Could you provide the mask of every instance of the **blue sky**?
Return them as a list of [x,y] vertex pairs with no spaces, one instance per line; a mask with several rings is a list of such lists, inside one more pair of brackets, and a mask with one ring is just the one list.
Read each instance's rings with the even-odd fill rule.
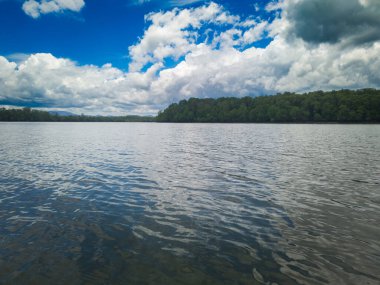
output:
[[227,0],[214,1],[176,0],[0,0],[0,105],[21,107],[26,106],[91,114],[155,114],[170,103],[191,97],[252,96],[269,95],[287,91],[302,92],[348,88],[353,89],[372,87],[380,88],[380,0],[241,0],[237,1]]

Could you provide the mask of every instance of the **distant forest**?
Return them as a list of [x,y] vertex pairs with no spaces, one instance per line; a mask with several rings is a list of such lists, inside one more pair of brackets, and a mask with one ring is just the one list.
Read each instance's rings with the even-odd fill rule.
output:
[[65,116],[51,113],[44,111],[37,110],[33,110],[30,108],[14,109],[10,109],[0,108],[0,121],[20,121],[53,122],[150,122],[155,121],[155,117],[146,117],[130,115],[128,116],[96,116],[74,115]]
[[157,117],[130,116],[97,116],[75,115],[61,115],[54,113],[27,108],[17,109],[10,109],[0,108],[0,121],[33,121],[56,122],[171,122],[214,122],[227,123],[231,122],[238,123],[314,123],[332,122],[345,123],[380,123],[380,90],[371,89],[353,90],[345,90],[326,92],[320,91],[303,94],[285,93],[271,96],[249,97],[240,98],[230,97],[215,99],[202,99],[192,98],[175,103],[159,113]]
[[158,113],[157,122],[216,122],[225,123],[229,122],[254,123],[262,123],[266,122],[281,123],[296,122],[300,123],[327,122],[352,123],[358,122],[367,123],[371,123],[380,122],[380,90],[371,89],[353,90],[345,90],[326,92],[320,91],[303,94],[285,93],[272,96],[268,96],[236,98],[232,97],[215,99],[202,99],[192,98],[172,104],[163,111]]

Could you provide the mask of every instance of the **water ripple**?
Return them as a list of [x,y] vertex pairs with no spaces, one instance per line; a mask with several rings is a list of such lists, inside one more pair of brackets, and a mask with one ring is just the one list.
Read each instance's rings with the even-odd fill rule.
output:
[[176,124],[0,123],[0,150],[0,284],[7,284],[296,284],[379,284],[380,250],[379,236],[380,192],[380,126],[304,125]]

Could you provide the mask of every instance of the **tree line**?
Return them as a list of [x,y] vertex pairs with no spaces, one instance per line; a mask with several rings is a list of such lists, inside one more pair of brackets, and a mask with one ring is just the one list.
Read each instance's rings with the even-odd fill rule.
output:
[[47,122],[150,122],[155,121],[155,117],[144,116],[146,117],[140,116],[131,115],[125,116],[97,116],[75,115],[64,116],[52,113],[45,111],[37,110],[29,108],[15,109],[10,109],[0,108],[0,121],[24,121]]
[[360,90],[345,90],[325,92],[319,91],[302,94],[290,93],[288,92],[271,96],[249,97],[240,98],[232,97],[225,97],[217,99],[202,99],[192,98],[172,104],[164,110],[159,112],[157,117],[141,116],[97,116],[75,115],[64,116],[57,114],[29,108],[15,109],[0,108],[0,121],[33,121],[56,122],[173,122],[215,122],[226,123],[231,122],[250,123],[262,123],[266,122],[281,123],[335,122],[346,123],[380,123],[380,90],[370,89],[362,89]]
[[159,113],[156,119],[159,122],[219,122],[223,123],[232,122],[236,122],[247,123],[251,122],[258,123],[271,122],[275,123],[296,122],[302,123],[315,122],[332,122],[351,123],[358,122],[369,123],[380,122],[380,90],[370,89],[364,89],[360,90],[345,90],[325,92],[319,91],[302,94],[290,93],[288,92],[271,96],[250,97],[238,98],[233,97],[214,99],[202,99],[192,98],[172,104],[163,111]]

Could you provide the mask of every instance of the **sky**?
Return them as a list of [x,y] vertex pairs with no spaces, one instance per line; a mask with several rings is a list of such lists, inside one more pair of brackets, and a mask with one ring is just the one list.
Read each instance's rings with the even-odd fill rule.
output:
[[171,103],[192,97],[205,98],[257,96],[270,95],[282,92],[307,92],[321,90],[380,88],[380,0],[218,0],[210,1],[188,0],[0,0],[0,106],[30,107],[48,110],[63,110],[79,114],[100,115],[122,115],[127,114],[154,115]]

